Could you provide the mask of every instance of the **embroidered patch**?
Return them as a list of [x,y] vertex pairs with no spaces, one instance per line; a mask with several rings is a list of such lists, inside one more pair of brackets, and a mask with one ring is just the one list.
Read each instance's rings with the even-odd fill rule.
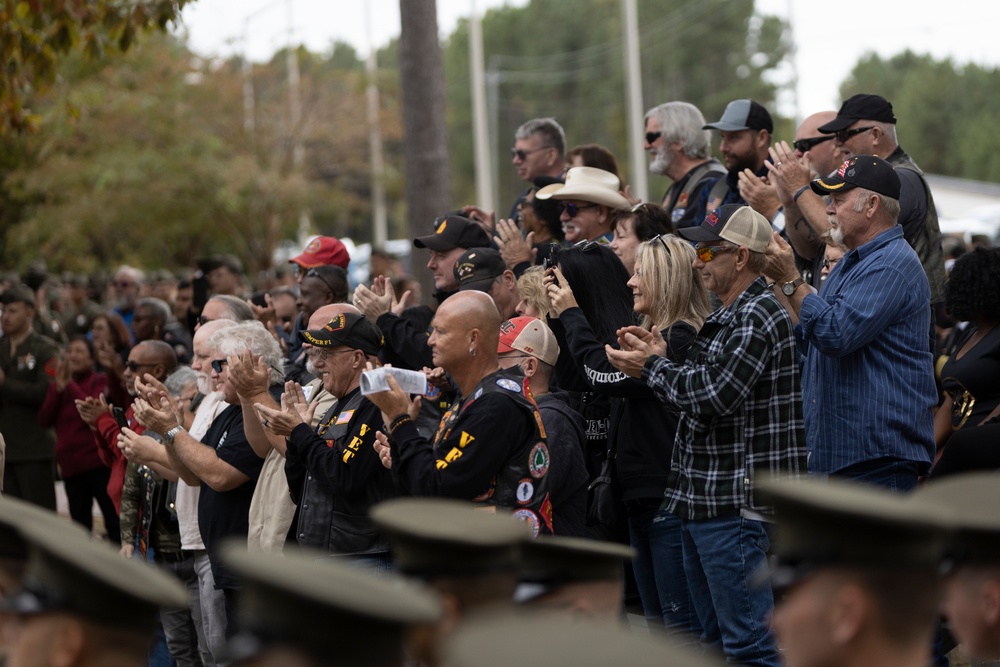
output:
[[438,227],[435,232],[436,234],[440,234],[444,232],[446,228],[447,224],[447,220],[443,220]]
[[537,515],[532,510],[526,509],[522,509],[515,511],[512,515],[514,519],[522,522],[530,528],[532,533],[532,539],[536,538],[539,534],[540,530],[540,521]]
[[340,314],[329,321],[323,328],[324,329],[331,332],[342,330],[346,325],[346,319],[344,314]]
[[321,243],[318,237],[309,243],[304,250],[304,254],[314,254],[320,250]]
[[356,410],[351,410],[345,411],[339,414],[335,421],[335,425],[340,425],[348,423]]
[[531,501],[534,495],[534,485],[531,478],[522,478],[518,484],[516,491],[516,497],[518,504],[525,505]]
[[503,378],[497,380],[497,385],[509,391],[517,393],[521,393],[521,387],[517,383],[512,380]]
[[538,442],[531,450],[528,463],[530,475],[537,479],[545,476],[550,464],[549,451],[544,443]]
[[487,489],[481,494],[477,496],[472,499],[473,502],[481,502],[485,501],[489,499],[494,495],[495,489],[495,475],[491,480],[489,485]]
[[549,494],[546,494],[545,498],[540,506],[539,511],[549,531],[553,533],[553,509]]
[[434,399],[441,395],[441,388],[428,384],[428,391],[424,395],[424,397],[430,399]]

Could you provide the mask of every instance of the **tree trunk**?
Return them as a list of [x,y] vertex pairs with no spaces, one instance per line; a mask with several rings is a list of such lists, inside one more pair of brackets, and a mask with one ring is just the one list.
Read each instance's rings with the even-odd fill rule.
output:
[[[444,70],[438,32],[436,0],[400,0],[401,29],[400,46],[400,68],[404,133],[405,185],[408,236],[412,238],[431,233],[434,219],[446,213],[451,208],[450,174],[446,135]],[[420,268],[426,261],[425,252],[415,248],[413,265],[427,302],[434,289],[430,273]]]

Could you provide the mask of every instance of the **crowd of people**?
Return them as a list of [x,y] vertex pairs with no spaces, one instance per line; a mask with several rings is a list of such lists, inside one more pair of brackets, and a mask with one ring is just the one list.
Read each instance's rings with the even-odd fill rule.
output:
[[[622,181],[614,154],[593,143],[570,149],[554,118],[530,119],[515,133],[511,162],[527,185],[504,220],[474,205],[443,214],[413,239],[434,279],[432,306],[391,256],[375,254],[371,282],[351,288],[348,250],[334,237],[316,237],[273,283],[252,294],[236,256],[212,256],[183,278],[122,265],[108,283],[77,276],[49,277],[38,267],[8,279],[0,296],[0,425],[4,496],[0,506],[2,623],[18,627],[6,641],[12,667],[30,664],[30,655],[69,649],[58,642],[28,646],[27,622],[49,612],[118,633],[122,658],[135,648],[153,664],[212,667],[243,661],[319,664],[480,664],[516,649],[527,664],[552,664],[551,648],[510,642],[512,633],[547,636],[568,662],[605,665],[609,656],[643,655],[660,663],[816,666],[877,660],[891,665],[944,664],[957,641],[976,659],[1000,659],[1000,522],[988,510],[1000,494],[1000,456],[992,438],[1000,434],[1000,249],[979,246],[946,263],[933,195],[918,165],[899,146],[892,104],[878,95],[860,94],[803,120],[792,142],[775,140],[771,114],[755,100],[733,100],[715,123],[686,101],[658,105],[644,117],[651,171],[672,181],[658,202],[639,201]],[[365,391],[365,373],[386,365],[418,373],[426,391]],[[77,546],[95,528],[94,503],[117,557],[156,565],[116,572],[107,550]],[[624,609],[640,612],[656,636],[651,642],[620,626]],[[73,525],[52,519],[60,479]],[[71,665],[112,656],[81,650]],[[566,616],[594,625],[586,634],[564,623]],[[107,589],[107,606],[86,600]]]

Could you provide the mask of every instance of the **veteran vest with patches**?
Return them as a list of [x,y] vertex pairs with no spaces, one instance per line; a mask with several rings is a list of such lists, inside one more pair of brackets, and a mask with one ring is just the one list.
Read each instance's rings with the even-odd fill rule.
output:
[[[300,502],[297,538],[299,544],[316,548],[338,555],[358,555],[388,552],[388,541],[367,515],[371,504],[358,497],[352,498],[343,493],[338,493],[315,479],[315,473],[307,469]],[[346,403],[334,404],[322,418],[318,433],[333,449],[342,444],[346,456],[352,445],[348,437],[363,430],[382,428],[381,419],[371,419],[379,415],[378,410],[365,400],[359,390]],[[380,464],[368,483],[379,487],[368,489],[381,499],[388,500],[396,495],[391,476]],[[376,456],[373,451],[358,451],[352,455]],[[369,410],[363,410],[362,402]]]
[[[502,469],[495,473],[483,493],[471,499],[475,502],[511,511],[514,517],[529,526],[534,536],[552,533],[552,505],[549,489],[548,473],[551,461],[541,416],[534,401],[525,394],[520,377],[500,371],[484,378],[472,393],[469,399],[457,402],[446,412],[433,441],[434,450],[438,450],[442,442],[448,438],[460,415],[466,410],[475,409],[475,402],[487,394],[500,393],[512,399],[511,408],[529,416],[534,426],[530,439],[523,443],[508,443],[510,448]],[[494,434],[502,438],[504,434]]]

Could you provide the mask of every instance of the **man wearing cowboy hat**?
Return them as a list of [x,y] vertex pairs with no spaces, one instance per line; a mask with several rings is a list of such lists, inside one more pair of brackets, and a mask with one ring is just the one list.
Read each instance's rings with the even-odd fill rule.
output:
[[620,192],[619,178],[610,172],[591,167],[575,167],[568,170],[565,184],[554,184],[540,189],[535,197],[542,200],[553,198],[561,201],[561,217],[566,241],[573,243],[584,241],[596,241],[600,243],[609,243],[613,234],[612,224],[613,210],[629,210],[630,204]]

